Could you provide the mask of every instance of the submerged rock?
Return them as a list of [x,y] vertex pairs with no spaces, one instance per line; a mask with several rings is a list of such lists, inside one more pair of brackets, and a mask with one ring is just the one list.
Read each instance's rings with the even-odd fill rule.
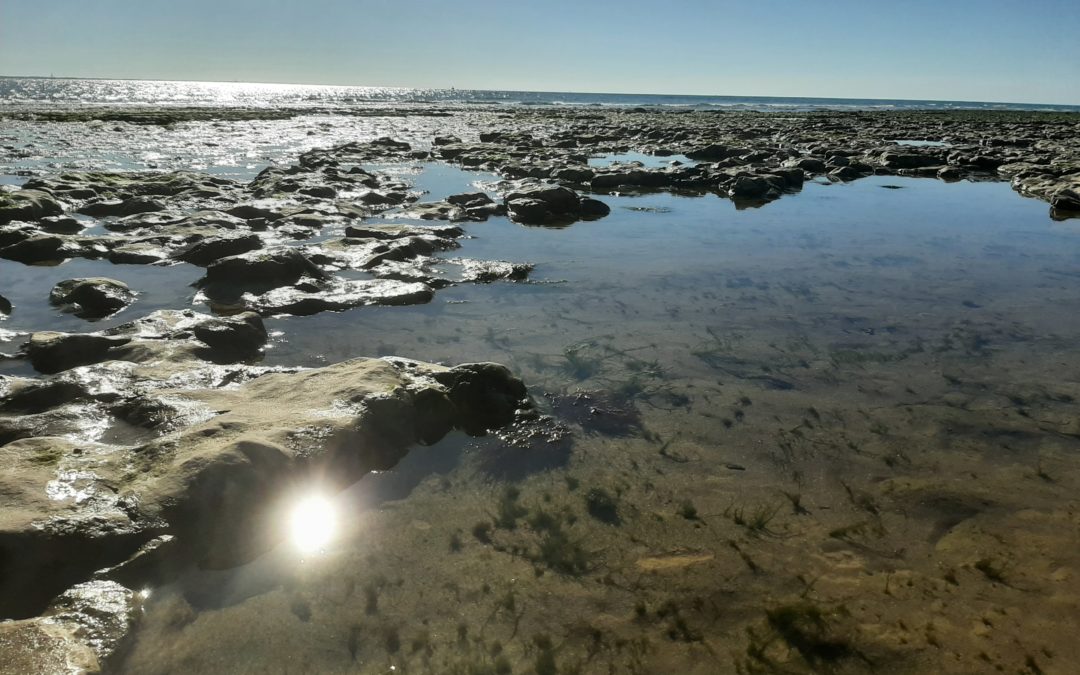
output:
[[[337,491],[370,471],[391,468],[416,442],[433,443],[455,427],[476,435],[509,424],[532,405],[523,384],[504,367],[493,364],[472,364],[452,368],[404,360],[358,359],[328,367],[292,373],[268,373],[238,386],[208,389],[148,389],[136,399],[119,401],[114,408],[132,420],[160,408],[200,410],[187,427],[129,449],[52,437],[24,438],[0,446],[0,459],[6,468],[0,480],[6,506],[0,518],[0,615],[17,617],[35,614],[58,591],[131,557],[147,542],[166,533],[177,537],[184,555],[211,567],[236,564],[268,548],[281,537],[280,509],[298,488]],[[165,323],[176,329],[184,318],[170,315],[125,326],[127,333]],[[42,568],[51,569],[48,578],[40,579]]]
[[76,585],[57,598],[42,617],[0,624],[0,652],[5,660],[0,667],[4,673],[96,673],[101,671],[105,660],[115,652],[134,624],[138,613],[138,603],[133,592],[117,583],[109,581],[90,581]]
[[104,277],[71,279],[59,282],[50,292],[50,302],[55,305],[66,306],[72,309],[76,316],[87,319],[100,319],[116,313],[134,301],[136,296],[125,283]]

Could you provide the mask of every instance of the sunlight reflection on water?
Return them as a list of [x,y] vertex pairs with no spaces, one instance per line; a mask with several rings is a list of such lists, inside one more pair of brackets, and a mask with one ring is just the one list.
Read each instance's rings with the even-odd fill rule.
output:
[[290,538],[296,548],[303,553],[315,553],[321,551],[333,539],[337,529],[336,510],[329,500],[320,496],[309,496],[296,504],[290,513],[289,522]]

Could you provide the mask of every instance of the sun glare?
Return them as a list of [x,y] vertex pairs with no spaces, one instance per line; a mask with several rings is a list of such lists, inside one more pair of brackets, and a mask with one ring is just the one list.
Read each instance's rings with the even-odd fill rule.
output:
[[318,496],[313,496],[304,499],[295,505],[290,516],[290,533],[293,544],[303,553],[314,553],[324,548],[333,538],[336,527],[336,515],[333,507],[329,500]]

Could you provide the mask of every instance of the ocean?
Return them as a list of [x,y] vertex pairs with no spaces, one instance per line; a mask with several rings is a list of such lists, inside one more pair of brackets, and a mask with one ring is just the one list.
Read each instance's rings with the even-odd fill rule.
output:
[[977,110],[1080,111],[1080,106],[1030,103],[810,97],[719,96],[569,92],[511,91],[449,88],[431,89],[260,83],[0,77],[0,108],[49,105],[124,105],[277,107],[350,107],[359,105],[429,103],[487,105],[660,107],[696,109],[777,111],[843,110]]

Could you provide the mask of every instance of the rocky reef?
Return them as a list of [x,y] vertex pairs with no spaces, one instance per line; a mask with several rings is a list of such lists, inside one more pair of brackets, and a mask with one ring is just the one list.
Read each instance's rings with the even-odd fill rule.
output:
[[[1063,113],[782,113],[566,109],[483,111],[409,106],[380,112],[388,119],[426,118],[424,138],[379,136],[309,149],[244,181],[186,169],[37,172],[19,186],[0,186],[0,259],[36,268],[69,262],[148,266],[187,273],[192,307],[158,308],[139,286],[81,269],[39,290],[43,302],[83,322],[3,334],[12,374],[0,375],[0,496],[0,619],[0,659],[12,672],[93,671],[107,668],[140,616],[141,591],[191,570],[227,570],[257,559],[281,541],[285,505],[308,489],[337,494],[370,472],[392,468],[416,447],[432,445],[451,432],[503,435],[511,455],[538,438],[557,439],[559,424],[541,414],[522,381],[504,366],[483,362],[448,366],[396,357],[352,359],[319,367],[263,365],[274,319],[381,306],[422,305],[457,285],[530,281],[532,262],[467,258],[472,227],[588,228],[611,213],[611,196],[657,192],[722,197],[740,209],[763,207],[812,181],[838,183],[875,175],[1008,182],[1020,193],[1046,202],[1054,219],[1080,218],[1080,119]],[[512,488],[496,497],[493,515],[472,530],[476,544],[570,579],[586,573],[595,555],[564,534],[574,519],[548,505],[551,492],[583,502],[585,514],[607,529],[636,520],[643,539],[657,526],[592,467],[596,485],[578,496],[569,479],[524,510]],[[634,439],[642,465],[659,461],[657,476],[682,470],[703,448],[653,437],[629,399],[580,393],[551,400],[549,407],[591,434]],[[300,111],[131,110],[102,109],[16,118],[33,123],[104,123],[142,127],[294,119]],[[756,514],[714,503],[716,513],[700,513],[688,499],[650,506],[676,513],[663,528],[703,528],[706,521],[730,523],[749,540],[771,539],[772,506]],[[764,634],[784,637],[811,667],[825,639],[821,614],[798,603],[770,610]],[[391,165],[442,164],[495,175],[489,185],[431,199]],[[629,554],[635,575],[646,580],[712,563],[713,553],[675,549],[647,554]],[[669,623],[668,640],[681,645],[704,642],[675,610],[657,602],[633,621]],[[829,542],[853,540],[882,520],[879,507],[845,484],[849,500],[870,514],[849,533],[836,523]],[[774,369],[749,374],[746,364],[722,361],[719,377],[738,371],[773,394],[795,388]],[[782,439],[804,439],[828,424],[806,396],[804,420]],[[740,573],[761,573],[733,535],[726,540]],[[911,508],[948,511],[954,496],[911,500]],[[684,602],[685,615],[710,616],[715,597]],[[588,375],[595,366],[568,350],[565,368]],[[539,662],[557,650],[538,639],[524,651]],[[723,427],[737,426],[751,403],[742,397]],[[539,541],[534,551],[515,522],[526,518]],[[0,322],[21,311],[0,294]],[[785,493],[795,519],[809,513],[798,498]],[[514,615],[513,592],[494,611]],[[601,585],[639,584],[608,574]],[[641,372],[651,367],[618,352]],[[731,288],[763,289],[734,279]],[[858,651],[842,657],[861,666]],[[679,410],[688,398],[664,402]],[[626,392],[644,385],[628,378]],[[729,461],[725,472],[747,468]],[[463,547],[456,532],[450,550]]]

